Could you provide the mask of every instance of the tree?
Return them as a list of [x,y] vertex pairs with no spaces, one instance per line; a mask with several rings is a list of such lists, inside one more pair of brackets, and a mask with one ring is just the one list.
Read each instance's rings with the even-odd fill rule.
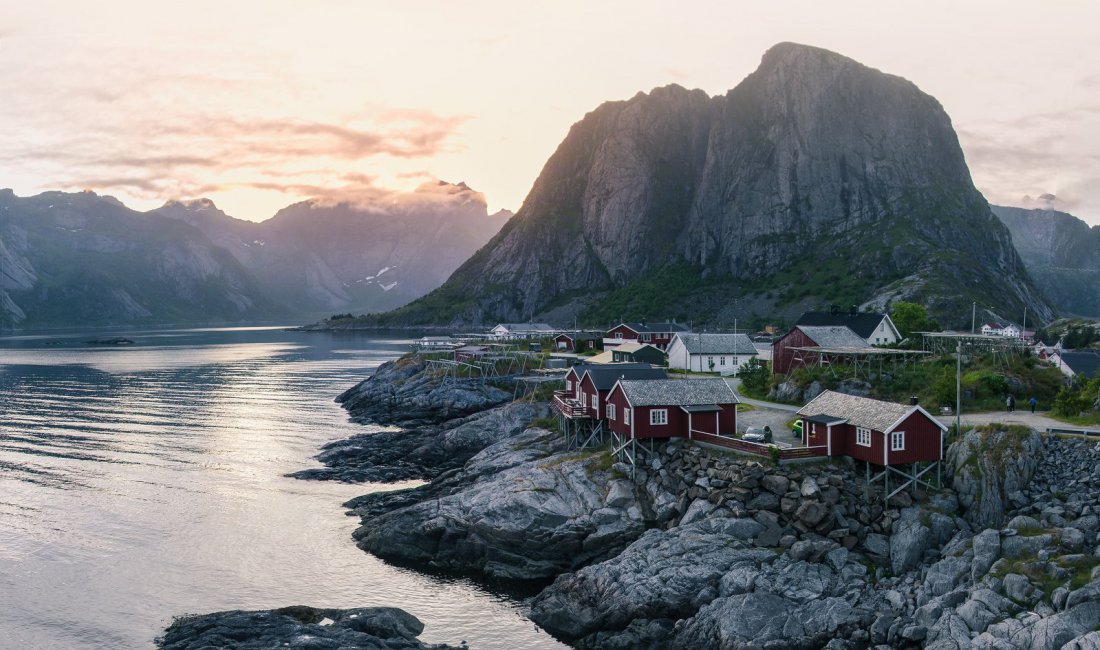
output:
[[903,338],[909,338],[913,333],[923,331],[935,331],[939,329],[938,325],[928,317],[927,311],[924,306],[915,303],[901,301],[893,304],[891,319]]

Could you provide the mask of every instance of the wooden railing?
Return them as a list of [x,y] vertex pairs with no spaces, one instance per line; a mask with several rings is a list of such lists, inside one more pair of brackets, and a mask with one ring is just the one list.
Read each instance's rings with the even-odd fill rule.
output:
[[561,395],[555,394],[551,403],[553,408],[566,417],[571,418],[584,418],[589,417],[588,408],[584,407],[572,400],[568,399]]

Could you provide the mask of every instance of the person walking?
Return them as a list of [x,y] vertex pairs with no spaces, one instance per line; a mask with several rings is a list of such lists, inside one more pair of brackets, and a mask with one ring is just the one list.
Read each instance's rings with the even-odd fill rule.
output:
[[1015,402],[1014,397],[1010,394],[1006,400],[1007,411],[1011,413],[1014,409]]
[[1037,398],[1033,395],[1029,400],[1030,410],[1031,408],[1031,413],[1034,414],[1036,409],[1037,403]]

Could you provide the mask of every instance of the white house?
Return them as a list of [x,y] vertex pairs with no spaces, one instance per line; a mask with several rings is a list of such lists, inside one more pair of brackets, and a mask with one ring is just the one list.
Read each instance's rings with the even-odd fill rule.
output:
[[493,340],[514,340],[536,338],[554,335],[558,331],[548,324],[542,323],[501,323],[490,330],[489,338]]
[[996,323],[986,323],[982,325],[981,332],[984,335],[988,335],[1015,338],[1020,338],[1022,334],[1022,330],[1013,324],[1003,325]]
[[668,348],[668,359],[670,368],[702,372],[718,372],[722,374],[735,374],[740,366],[758,355],[757,349],[750,338],[744,334],[712,334],[678,333],[673,336]]

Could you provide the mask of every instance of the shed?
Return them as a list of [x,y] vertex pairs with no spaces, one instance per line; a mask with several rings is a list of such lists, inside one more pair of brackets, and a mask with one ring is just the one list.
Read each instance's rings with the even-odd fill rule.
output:
[[674,336],[668,348],[668,367],[698,372],[718,372],[722,374],[736,374],[740,366],[758,355],[757,349],[748,334],[723,334],[679,333]]

